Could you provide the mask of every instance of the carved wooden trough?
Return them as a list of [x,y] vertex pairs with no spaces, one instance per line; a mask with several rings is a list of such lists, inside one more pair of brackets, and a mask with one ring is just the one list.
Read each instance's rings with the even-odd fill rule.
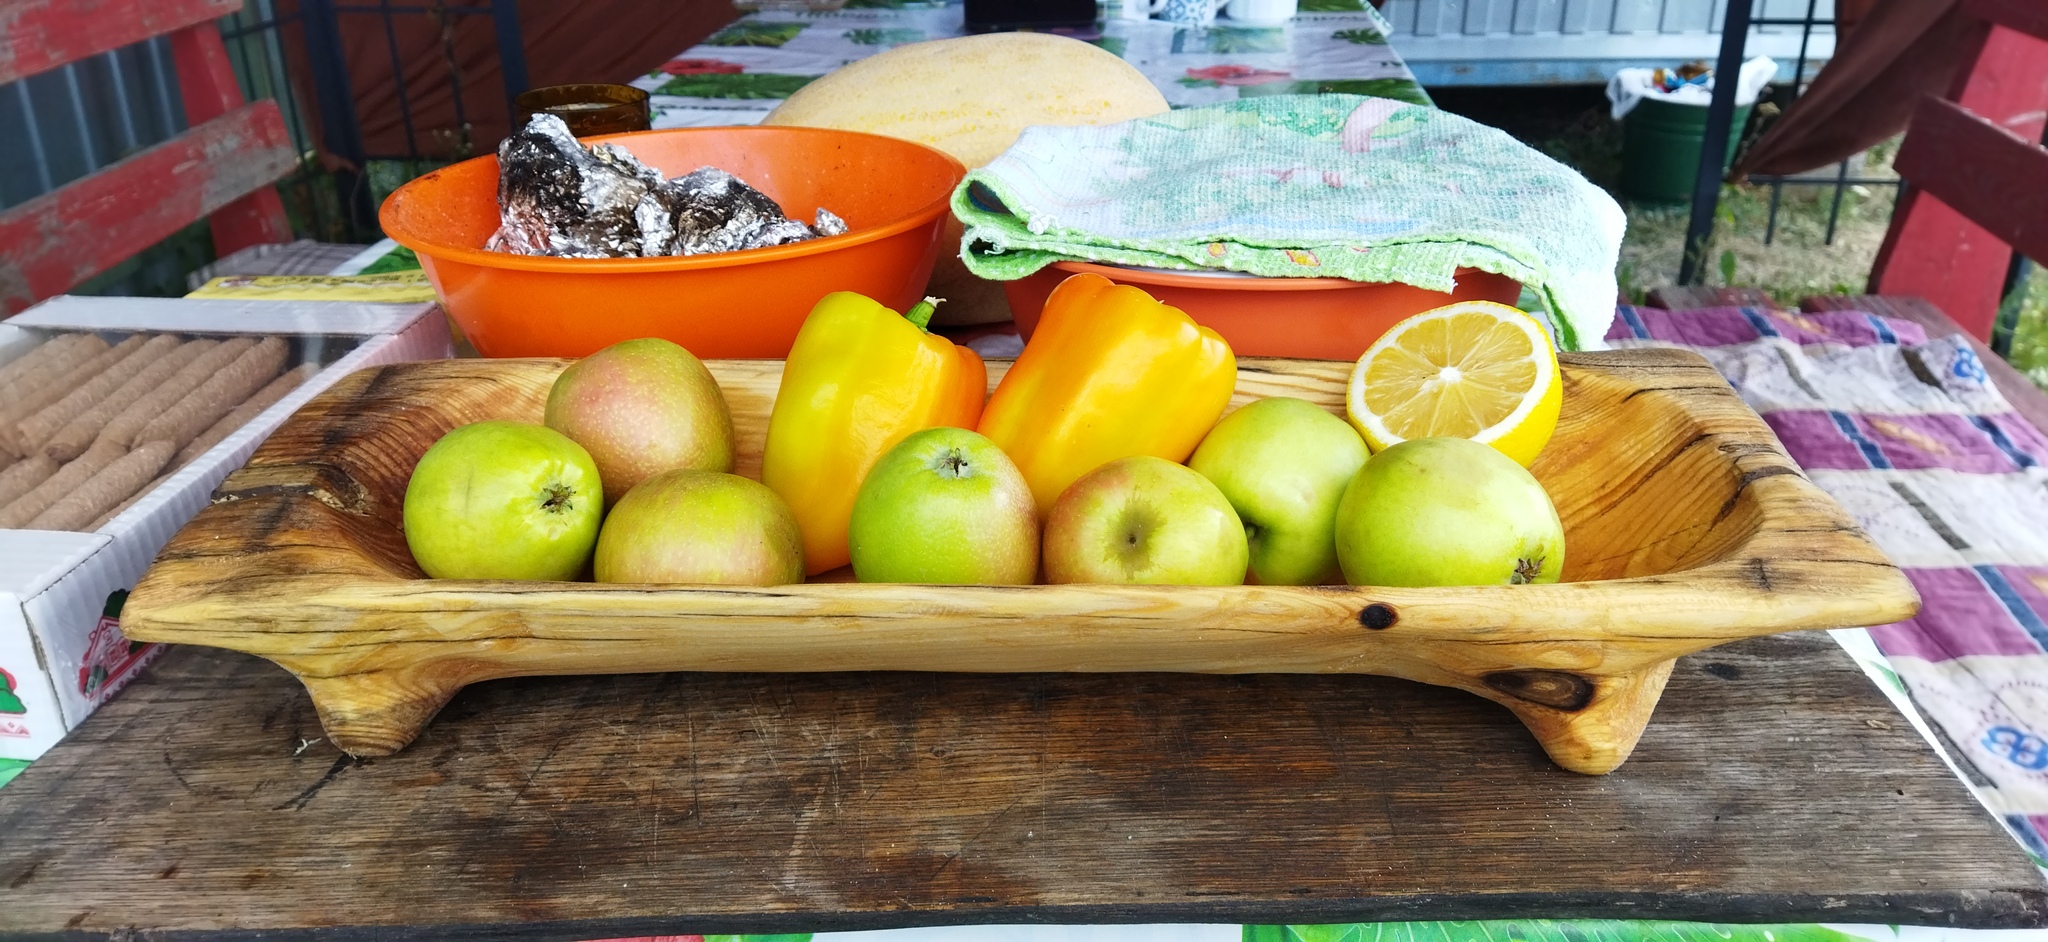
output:
[[[1685,351],[1639,350],[1561,355],[1566,398],[1557,434],[1532,469],[1553,497],[1567,530],[1565,583],[1470,588],[1033,586],[949,587],[823,581],[770,589],[426,580],[410,556],[400,527],[403,490],[416,459],[449,428],[490,417],[538,421],[547,390],[566,360],[457,360],[379,367],[350,376],[294,415],[167,546],[126,604],[122,629],[135,640],[211,645],[268,657],[305,682],[331,741],[355,755],[385,755],[403,748],[463,685],[508,676],[678,671],[1132,671],[1381,674],[1463,689],[1507,706],[1563,768],[1596,775],[1618,767],[1637,743],[1677,657],[1741,638],[1793,630],[1888,623],[1912,616],[1919,602],[1910,584],[1831,499],[1800,474],[1768,428],[1702,359]],[[1235,404],[1273,395],[1301,396],[1340,414],[1349,362],[1243,359]],[[755,475],[781,361],[710,361],[735,416],[741,474]]]

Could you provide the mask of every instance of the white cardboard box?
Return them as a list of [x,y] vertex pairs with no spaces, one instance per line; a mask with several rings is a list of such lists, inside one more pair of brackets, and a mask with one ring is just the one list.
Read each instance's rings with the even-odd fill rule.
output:
[[128,643],[118,630],[118,606],[169,538],[209,502],[212,490],[293,412],[348,373],[370,366],[453,356],[448,324],[436,305],[133,298],[63,297],[48,300],[0,324],[0,365],[21,356],[55,331],[97,330],[112,341],[134,330],[193,334],[275,334],[293,342],[293,363],[318,362],[326,365],[315,377],[267,409],[93,533],[0,529],[0,758],[34,759],[120,689],[157,651],[157,646]]

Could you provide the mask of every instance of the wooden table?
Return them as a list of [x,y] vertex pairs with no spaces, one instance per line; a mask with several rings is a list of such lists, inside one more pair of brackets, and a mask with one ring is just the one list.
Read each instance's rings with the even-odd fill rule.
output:
[[683,674],[494,681],[462,692],[412,747],[387,759],[353,761],[324,742],[304,691],[268,662],[209,649],[177,648],[0,794],[0,938],[221,938],[406,938],[575,939],[701,931],[795,931],[965,923],[1268,922],[1559,917],[2038,926],[2048,922],[2048,889],[2029,862],[1849,659],[1821,634],[1756,639],[1683,659],[1634,758],[1605,778],[1557,769],[1503,709],[1457,691],[1368,676]]

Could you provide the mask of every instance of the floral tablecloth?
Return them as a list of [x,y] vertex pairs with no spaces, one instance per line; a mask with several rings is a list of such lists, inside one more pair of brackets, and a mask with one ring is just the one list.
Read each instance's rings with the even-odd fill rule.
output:
[[[1184,28],[1164,21],[1103,18],[1093,29],[1060,32],[1093,43],[1131,63],[1156,84],[1174,107],[1208,104],[1249,96],[1325,92],[1363,94],[1428,104],[1428,98],[1386,39],[1391,27],[1362,0],[1303,0],[1298,14],[1284,26],[1244,26],[1222,18],[1207,29]],[[753,12],[631,84],[651,92],[654,128],[753,124],[802,85],[840,66],[902,44],[964,35],[962,5],[934,0],[853,0],[837,12]]]

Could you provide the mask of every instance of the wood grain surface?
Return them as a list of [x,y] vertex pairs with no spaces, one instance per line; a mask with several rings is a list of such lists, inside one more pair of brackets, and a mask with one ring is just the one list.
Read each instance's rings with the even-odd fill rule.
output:
[[[387,755],[403,747],[465,684],[511,676],[689,670],[766,671],[916,670],[1375,673],[1466,689],[1508,706],[1563,767],[1597,775],[1620,765],[1648,722],[1675,657],[1735,639],[1798,629],[1887,623],[1910,616],[1919,602],[1910,585],[1828,497],[1799,474],[1767,427],[1696,354],[1670,350],[1632,350],[1564,357],[1565,409],[1554,437],[1534,466],[1566,526],[1565,584],[1441,588],[1090,586],[1007,587],[817,584],[754,588],[425,580],[410,556],[400,525],[402,496],[416,458],[449,428],[485,418],[534,419],[563,360],[446,361],[378,368],[345,379],[289,420],[160,555],[123,610],[123,629],[132,639],[214,645],[271,658],[308,684],[328,736],[354,755]],[[754,473],[780,371],[780,361],[710,361],[732,411],[739,473]],[[1245,359],[1235,402],[1292,394],[1339,412],[1349,363]]]
[[1678,661],[1660,713],[1629,765],[1606,777],[1559,770],[1499,707],[1457,691],[1365,675],[691,673],[488,681],[462,692],[410,750],[388,758],[351,759],[325,741],[308,697],[286,672],[245,654],[178,646],[0,794],[0,939],[571,939],[726,931],[802,931],[962,923],[1271,922],[1558,917],[2038,926],[2048,910],[2040,875],[1874,687],[1823,634],[1802,633],[1741,642]]

